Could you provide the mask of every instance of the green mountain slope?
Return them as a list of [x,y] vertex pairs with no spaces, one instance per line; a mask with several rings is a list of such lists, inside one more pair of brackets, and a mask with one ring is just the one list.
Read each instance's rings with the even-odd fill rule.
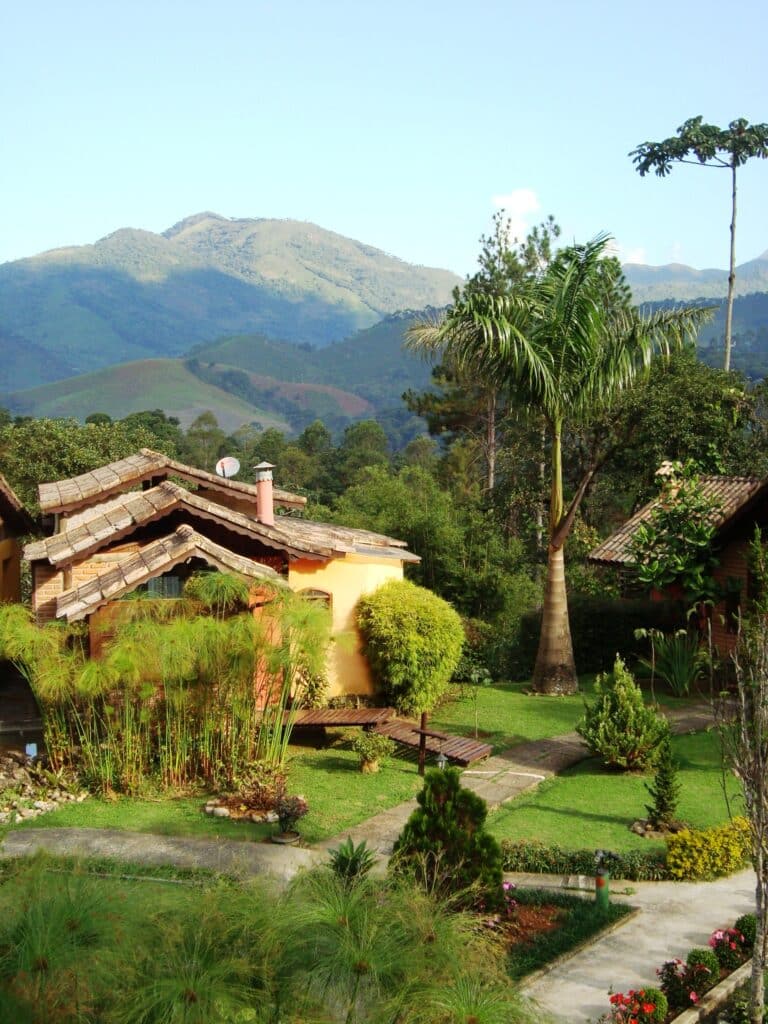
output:
[[160,408],[169,415],[178,417],[185,428],[202,412],[213,410],[221,426],[229,432],[243,424],[258,421],[264,428],[291,429],[285,417],[254,405],[213,385],[201,380],[187,369],[182,360],[156,359],[128,363],[5,396],[5,402],[16,413],[48,418],[71,417],[82,420],[92,412],[105,412],[116,419],[137,411]]
[[413,266],[366,245],[308,223],[260,219],[230,220],[211,213],[192,216],[162,234],[123,228],[92,245],[53,250],[38,256],[0,265],[0,330],[39,350],[42,357],[17,368],[13,385],[18,389],[124,361],[161,356],[180,356],[196,344],[231,334],[263,332],[273,338],[322,347],[397,310],[445,303],[459,278],[447,271]]
[[[671,264],[663,266],[650,266],[638,264],[624,264],[623,270],[636,302],[650,302],[668,299],[689,300],[700,298],[723,298],[727,293],[727,271],[714,269],[698,270],[682,264]],[[757,258],[736,267],[736,295],[768,291],[768,250]]]

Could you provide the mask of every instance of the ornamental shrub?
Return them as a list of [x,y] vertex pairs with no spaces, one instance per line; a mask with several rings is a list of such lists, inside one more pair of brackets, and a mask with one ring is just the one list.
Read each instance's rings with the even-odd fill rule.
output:
[[720,980],[720,966],[717,956],[710,948],[692,948],[686,959],[686,964],[689,974],[689,981],[692,989],[700,996]]
[[[593,849],[567,850],[555,844],[546,845],[537,840],[502,840],[503,869],[510,872],[547,873],[566,875],[593,875],[595,870],[595,853]],[[630,881],[660,881],[668,878],[663,856],[653,851],[634,850],[615,854],[611,864],[611,876]]]
[[668,733],[668,724],[652,708],[646,707],[641,691],[621,658],[617,654],[612,674],[603,673],[598,676],[595,686],[597,700],[591,705],[585,705],[585,714],[575,729],[582,736],[591,753],[600,756],[606,766],[626,770],[644,769],[651,762],[661,741]]
[[432,709],[443,694],[461,655],[464,633],[459,615],[448,603],[427,590],[407,581],[391,581],[359,600],[357,608],[358,624],[365,643],[365,652],[376,682],[386,701],[405,713],[415,713]]
[[460,772],[453,767],[444,770],[434,769],[427,772],[423,789],[417,796],[418,807],[410,816],[393,848],[393,866],[397,873],[413,875],[429,892],[457,897],[461,903],[479,904],[494,910],[502,901],[502,854],[498,841],[484,829],[488,810],[484,800],[460,784]]
[[751,850],[751,837],[749,824],[746,818],[738,817],[724,825],[702,830],[686,829],[667,837],[667,869],[671,878],[681,880],[704,880],[730,874],[746,866],[750,860]]
[[739,917],[734,924],[734,929],[740,933],[743,937],[743,943],[746,950],[751,951],[754,946],[756,939],[757,921],[755,913],[748,913]]
[[598,1024],[662,1024],[668,1012],[667,998],[661,990],[650,987],[639,989],[630,989],[626,994],[620,992],[610,994],[609,1000],[611,1007],[610,1011],[599,1018]]
[[708,945],[713,951],[721,968],[729,972],[733,971],[746,959],[747,951],[744,936],[736,927],[726,929],[719,929],[712,933]]
[[670,737],[666,734],[659,747],[653,782],[643,784],[653,801],[651,805],[646,805],[650,823],[656,828],[667,828],[673,823],[677,809],[681,786],[678,776],[678,765],[672,753]]
[[352,748],[359,755],[361,770],[368,773],[378,770],[378,762],[384,758],[392,755],[396,749],[395,742],[389,737],[372,731],[362,730],[353,741]]

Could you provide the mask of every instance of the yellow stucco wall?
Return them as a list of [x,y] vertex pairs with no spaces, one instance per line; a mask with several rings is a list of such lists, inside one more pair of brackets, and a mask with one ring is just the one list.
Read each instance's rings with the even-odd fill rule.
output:
[[20,571],[21,551],[19,543],[15,538],[7,538],[0,541],[0,600],[4,602],[20,602]]
[[355,624],[355,606],[362,595],[370,593],[389,580],[403,578],[403,563],[397,559],[378,559],[356,555],[324,561],[298,560],[289,565],[288,585],[295,591],[314,589],[331,594],[332,626],[335,640],[329,653],[329,696],[344,694],[372,694],[374,689],[368,664],[361,652],[362,641]]

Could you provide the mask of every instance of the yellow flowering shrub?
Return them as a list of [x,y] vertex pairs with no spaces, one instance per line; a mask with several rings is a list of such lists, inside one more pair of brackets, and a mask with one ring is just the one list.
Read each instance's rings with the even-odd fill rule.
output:
[[751,850],[751,839],[749,823],[745,817],[737,817],[725,825],[702,830],[686,829],[668,836],[666,862],[669,876],[675,879],[686,880],[708,879],[729,874],[744,867],[749,862]]

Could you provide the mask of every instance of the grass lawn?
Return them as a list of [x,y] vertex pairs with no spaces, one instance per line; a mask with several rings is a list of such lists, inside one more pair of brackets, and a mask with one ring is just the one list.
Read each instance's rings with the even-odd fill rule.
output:
[[[584,694],[554,698],[534,696],[524,692],[530,688],[530,682],[515,682],[477,688],[478,737],[494,747],[495,753],[525,741],[545,738],[571,731],[584,713]],[[453,686],[449,693],[455,693],[457,698],[447,701],[430,716],[430,726],[465,736],[475,736],[475,710],[474,687],[467,686]],[[591,694],[594,679],[592,675],[582,677],[581,684],[587,695]]]
[[[348,747],[344,737],[329,749],[320,750],[292,745],[288,785],[290,792],[305,795],[311,811],[298,823],[304,843],[311,844],[334,835],[385,809],[410,798],[421,789],[422,781],[417,772],[415,760],[397,757],[386,758],[377,775],[365,775],[359,771],[357,755]],[[204,797],[178,797],[160,796],[155,799],[123,798],[112,800],[89,799],[82,804],[65,804],[61,809],[11,827],[15,828],[70,827],[114,828],[168,835],[184,835],[241,840],[262,840],[277,830],[276,826],[237,822],[201,814]]]
[[[628,830],[633,821],[646,816],[645,805],[650,799],[644,787],[646,776],[611,772],[602,768],[595,758],[580,763],[556,778],[543,783],[535,792],[520,797],[489,816],[489,829],[499,839],[534,839],[572,849],[651,850],[655,845]],[[718,741],[715,733],[697,733],[672,738],[673,751],[680,765],[681,796],[679,818],[696,827],[708,827],[722,822],[729,817],[723,792]],[[736,780],[728,776],[728,786],[733,813],[741,812]]]
[[[384,760],[380,774],[364,775],[359,771],[357,755],[349,748],[356,729],[329,733],[330,746],[323,750],[294,743],[290,749],[289,792],[305,795],[311,810],[299,824],[303,842],[309,845],[345,831],[377,813],[414,796],[422,788],[413,750]],[[275,826],[242,823],[208,816],[200,812],[206,795],[102,800],[92,798],[82,804],[67,804],[59,810],[13,826],[0,826],[0,837],[5,828],[78,827],[115,828],[161,834],[258,841],[275,832]],[[481,687],[477,695],[479,735],[499,751],[524,741],[545,738],[572,730],[583,713],[584,696],[549,698],[526,695],[524,682]],[[430,725],[459,735],[474,736],[475,700],[469,687],[451,688],[456,699],[448,700],[430,717]],[[554,810],[550,813],[551,829],[571,832],[571,824]],[[640,795],[627,813],[638,817],[642,812],[642,782],[629,779]],[[588,789],[596,768],[587,766],[584,783]],[[590,694],[594,677],[582,677],[582,687]],[[511,812],[504,810],[494,817],[494,828]],[[510,825],[504,835],[514,835],[516,826]],[[588,799],[584,814],[590,814],[592,805]],[[606,784],[621,781],[608,778]],[[597,806],[607,806],[601,798]],[[573,774],[579,779],[581,768]]]

